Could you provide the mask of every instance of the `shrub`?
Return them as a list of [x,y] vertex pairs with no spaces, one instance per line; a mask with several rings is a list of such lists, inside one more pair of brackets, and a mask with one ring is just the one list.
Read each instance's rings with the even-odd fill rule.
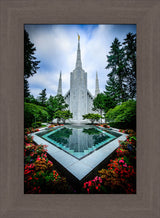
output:
[[40,106],[30,103],[26,103],[25,101],[24,106],[24,125],[25,129],[27,127],[31,127],[31,126],[34,121],[39,122],[44,122],[46,121],[48,116],[48,112],[46,111],[45,107]]
[[33,139],[27,137],[25,141],[24,148],[24,164],[25,162],[24,171],[24,193],[31,194],[35,194],[44,193],[42,194],[49,193],[73,193],[73,191],[71,187],[67,184],[66,179],[60,176],[57,171],[52,169],[53,167],[53,163],[47,159],[47,152],[46,147],[48,146],[42,145],[36,145],[30,142]]
[[103,169],[99,171],[100,177],[102,178],[103,182],[102,184],[107,188],[107,192],[110,193],[136,193],[136,174],[134,169],[133,166],[127,164],[124,160],[124,158],[117,158],[114,160],[110,160],[110,164],[108,164],[108,169]]
[[82,190],[83,192],[87,192],[88,194],[95,193],[99,193],[101,192],[103,188],[102,187],[102,181],[101,177],[96,176],[94,179],[84,183],[83,186]]
[[92,124],[96,121],[98,121],[101,117],[101,115],[97,114],[89,113],[84,115],[83,114],[83,119],[89,119],[90,120]]
[[32,127],[35,128],[37,128],[41,126],[43,124],[40,122],[35,122],[37,123],[32,123]]
[[108,124],[112,127],[120,128],[122,129],[131,128],[136,129],[136,101],[132,100],[128,100],[127,102],[124,102],[120,105],[118,105],[114,108],[109,110],[106,114],[106,116],[105,116],[107,121],[111,123]]

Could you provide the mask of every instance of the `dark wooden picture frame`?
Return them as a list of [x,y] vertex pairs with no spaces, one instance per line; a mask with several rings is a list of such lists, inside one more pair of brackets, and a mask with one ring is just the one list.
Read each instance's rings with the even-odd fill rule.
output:
[[[67,1],[63,0],[56,1],[44,0],[0,0],[0,83],[1,99],[0,120],[1,120],[0,143],[0,217],[32,218],[49,217],[91,217],[134,218],[156,218],[160,217],[160,210],[159,206],[160,196],[159,182],[160,178],[160,171],[158,167],[160,163],[159,135],[160,105],[160,43],[160,4],[159,0],[135,0],[131,1],[127,0],[92,0],[80,1],[71,0]],[[23,167],[24,105],[23,62],[24,47],[23,37],[25,23],[32,24],[66,23],[103,24],[137,24],[137,195],[117,195],[113,194],[109,195],[71,195],[67,194],[55,195],[24,195]]]

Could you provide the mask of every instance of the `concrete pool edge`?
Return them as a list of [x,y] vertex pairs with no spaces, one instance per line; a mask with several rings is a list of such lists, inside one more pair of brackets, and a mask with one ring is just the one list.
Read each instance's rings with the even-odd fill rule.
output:
[[[41,137],[43,139],[57,147],[72,156],[79,160],[83,159],[85,156],[89,155],[96,150],[97,150],[104,146],[104,145],[109,143],[114,140],[121,135],[119,132],[119,136],[116,136],[112,134],[107,132],[102,129],[95,127],[94,128],[99,132],[104,134],[109,138],[101,142],[98,142],[91,147],[90,148],[92,149],[85,150],[81,152],[77,152],[73,150],[69,147],[66,148],[64,144],[63,146],[63,142],[61,143],[56,140],[55,140],[52,138],[51,140],[49,136],[57,132],[57,131],[61,131],[61,130],[66,127],[58,127],[60,128],[53,129],[53,131],[50,131],[46,133],[40,135],[38,132],[37,135]],[[72,127],[65,126],[70,129],[73,129],[74,127],[70,128]],[[91,126],[92,128],[94,127],[92,126]],[[113,130],[112,133],[114,133]],[[85,127],[81,128],[82,129]]]
[[[109,156],[114,151],[119,147],[119,140],[121,141],[125,141],[126,139],[127,134],[121,132],[121,136],[120,136],[97,150],[96,150],[87,156],[82,159],[79,160],[62,150],[55,146],[49,142],[36,135],[38,133],[37,132],[30,135],[34,137],[33,140],[35,143],[43,145],[47,145],[47,153],[75,177],[80,181],[85,177]],[[116,132],[119,130],[115,128]]]

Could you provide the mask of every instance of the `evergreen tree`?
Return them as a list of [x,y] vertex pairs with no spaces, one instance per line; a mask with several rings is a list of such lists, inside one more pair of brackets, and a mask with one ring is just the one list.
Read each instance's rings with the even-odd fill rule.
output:
[[36,49],[34,46],[34,44],[30,41],[29,36],[29,35],[25,29],[24,30],[24,97],[28,97],[29,95],[29,85],[27,79],[31,76],[32,76],[36,73],[39,68],[38,65],[40,62],[41,61],[37,61],[35,56],[34,56]]
[[41,93],[38,95],[40,95],[38,99],[41,105],[42,106],[46,106],[47,97],[45,96],[47,96],[46,91],[46,89],[43,89]]
[[28,81],[25,79],[24,80],[24,97],[25,99],[29,97],[30,96],[29,85]]
[[113,99],[118,103],[120,103],[126,100],[127,98],[127,90],[126,92],[127,87],[125,79],[126,75],[125,66],[124,51],[121,44],[117,38],[115,38],[115,39],[111,46],[111,51],[110,51],[108,56],[107,57],[108,64],[106,68],[107,69],[111,69],[111,71],[108,75],[109,79],[107,82],[106,88],[106,92],[107,92],[109,96],[113,96]]
[[129,96],[131,99],[136,98],[136,34],[130,33],[129,32],[123,42],[125,54],[126,69],[127,79],[127,84]]

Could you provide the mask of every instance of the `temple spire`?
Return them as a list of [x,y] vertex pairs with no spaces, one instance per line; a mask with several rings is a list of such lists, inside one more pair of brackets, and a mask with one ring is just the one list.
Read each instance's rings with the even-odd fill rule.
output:
[[61,72],[60,70],[60,74],[58,86],[57,95],[62,95],[62,79]]
[[76,68],[82,68],[81,56],[80,45],[80,36],[78,33],[78,43],[77,56],[76,64]]
[[100,93],[99,86],[99,84],[98,75],[96,71],[96,77],[95,90],[95,97]]

